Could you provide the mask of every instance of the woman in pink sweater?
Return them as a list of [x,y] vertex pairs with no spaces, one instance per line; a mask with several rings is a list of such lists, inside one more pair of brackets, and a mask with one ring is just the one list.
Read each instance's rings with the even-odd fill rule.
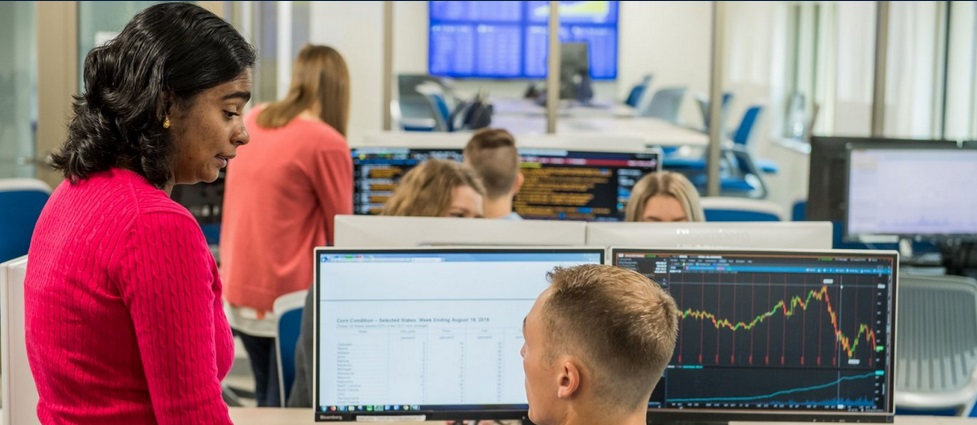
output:
[[217,269],[198,224],[186,209],[168,198],[173,185],[216,180],[219,171],[249,138],[240,114],[250,97],[255,51],[229,24],[204,9],[188,3],[162,3],[140,12],[115,39],[89,52],[84,65],[85,93],[76,97],[67,140],[52,163],[67,179],[56,188],[39,218],[30,247],[26,283],[26,333],[28,357],[40,397],[36,412],[44,424],[230,424],[229,414],[221,395],[221,383],[233,359],[233,339],[221,306],[222,288]]
[[255,393],[258,406],[280,406],[284,400],[280,395],[289,391],[280,387],[274,346],[275,322],[272,303],[281,295],[310,288],[313,278],[314,263],[311,253],[315,246],[332,245],[335,215],[353,214],[353,177],[351,153],[345,138],[350,107],[349,71],[342,55],[330,46],[305,45],[294,62],[291,84],[287,94],[282,100],[251,110],[245,117],[245,123],[252,137],[252,143],[240,151],[238,159],[228,170],[225,185],[220,245],[221,271],[226,287],[225,296],[229,321],[245,347],[255,379]]

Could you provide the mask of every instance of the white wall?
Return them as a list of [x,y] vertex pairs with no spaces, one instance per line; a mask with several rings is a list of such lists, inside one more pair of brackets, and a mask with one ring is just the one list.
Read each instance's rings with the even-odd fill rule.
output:
[[384,110],[382,89],[383,49],[383,2],[351,1],[340,2],[312,2],[310,6],[311,14],[310,43],[330,45],[335,48],[344,56],[351,75],[351,111],[347,138],[351,141],[360,139],[365,132],[381,129]]

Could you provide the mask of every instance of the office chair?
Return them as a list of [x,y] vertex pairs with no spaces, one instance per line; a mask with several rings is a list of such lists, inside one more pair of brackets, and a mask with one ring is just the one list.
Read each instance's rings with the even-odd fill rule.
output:
[[644,105],[646,97],[649,92],[650,84],[652,78],[652,74],[646,74],[639,83],[634,86],[629,93],[624,103],[629,106],[637,109],[640,105]]
[[950,275],[936,276],[900,275],[897,298],[898,310],[895,376],[896,380],[895,403],[900,411],[912,410],[927,414],[934,410],[951,409],[959,416],[967,416],[972,409],[977,398],[977,279]]
[[447,102],[443,88],[437,85],[429,83],[417,85],[416,90],[426,98],[430,106],[431,112],[435,120],[435,131],[446,132],[454,131],[453,126],[451,108]]
[[687,89],[685,86],[658,89],[653,96],[648,105],[644,108],[639,105],[637,115],[641,117],[656,117],[677,124],[680,122],[679,116],[681,105]]
[[281,405],[285,408],[295,376],[295,351],[298,341],[305,302],[308,290],[302,290],[283,295],[277,298],[273,305],[273,311],[277,317],[275,342]]
[[806,206],[807,202],[805,198],[794,202],[792,206],[791,217],[791,221],[806,221]]
[[[710,120],[710,115],[709,111],[710,107],[710,99],[705,94],[699,93],[695,97],[702,116],[704,125],[703,126],[704,131],[708,132]],[[725,129],[728,121],[729,110],[732,99],[735,96],[730,92],[724,92],[722,96],[721,107],[721,128]]]
[[782,208],[774,203],[766,201],[733,197],[702,197],[701,201],[707,223],[714,221],[721,222],[744,221],[754,222],[759,221],[782,221],[784,216]]
[[[733,133],[731,138],[735,146],[739,146],[748,152],[752,150],[750,144],[755,134],[754,130],[761,114],[763,110],[763,105],[753,105],[745,111],[739,126]],[[765,173],[770,174],[774,174],[779,171],[779,165],[772,161],[766,160],[754,160],[758,168]]]
[[43,208],[51,193],[51,188],[43,181],[30,178],[11,178],[9,179],[0,179],[0,204],[5,207],[0,209],[0,262],[27,254],[35,224]]

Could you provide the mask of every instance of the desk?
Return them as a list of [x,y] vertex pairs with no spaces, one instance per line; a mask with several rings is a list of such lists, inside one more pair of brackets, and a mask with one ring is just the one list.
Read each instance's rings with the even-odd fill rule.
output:
[[[231,418],[236,425],[281,425],[304,424],[314,424],[312,409],[304,408],[281,409],[273,408],[230,408]],[[977,425],[977,418],[936,417],[926,416],[896,416],[894,425]],[[430,422],[387,422],[388,424],[412,425],[437,423],[444,424],[444,421],[432,421]],[[752,425],[770,425],[772,422],[733,422],[733,424]],[[780,422],[776,424],[803,424],[810,425],[810,422]]]
[[[651,117],[640,117],[623,119],[610,117],[589,116],[585,117],[562,117],[557,119],[556,133],[560,135],[581,135],[586,134],[600,137],[637,139],[646,144],[666,146],[687,146],[704,147],[708,145],[708,135],[691,129],[681,127],[660,119]],[[546,130],[546,117],[538,116],[512,115],[493,115],[491,127],[504,128],[516,135],[544,134]]]
[[[589,104],[581,104],[575,101],[561,100],[557,112],[559,117],[581,117],[594,116],[624,118],[633,118],[636,114],[636,110],[630,106],[610,101],[596,100]],[[545,117],[546,108],[529,99],[519,98],[490,98],[489,102],[493,105],[493,116],[508,115],[539,116]]]

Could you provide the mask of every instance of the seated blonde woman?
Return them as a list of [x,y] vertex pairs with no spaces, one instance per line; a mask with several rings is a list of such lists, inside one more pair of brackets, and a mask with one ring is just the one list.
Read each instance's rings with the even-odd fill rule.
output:
[[401,216],[450,217],[471,218],[482,218],[484,214],[483,205],[485,190],[481,181],[474,170],[469,166],[455,161],[436,159],[429,159],[406,173],[397,186],[391,198],[387,200],[380,215]]
[[683,174],[665,171],[647,174],[637,182],[633,188],[631,196],[626,207],[626,214],[625,221],[650,222],[701,222],[706,220],[697,190]]

